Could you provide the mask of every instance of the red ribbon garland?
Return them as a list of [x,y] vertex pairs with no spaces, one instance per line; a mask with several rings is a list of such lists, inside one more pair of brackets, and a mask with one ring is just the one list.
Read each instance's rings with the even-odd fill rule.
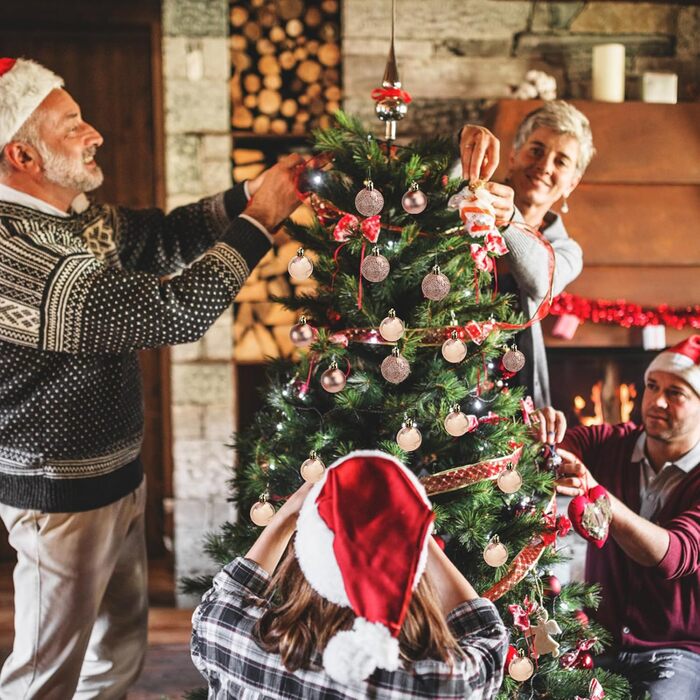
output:
[[647,307],[621,300],[591,299],[567,293],[561,293],[553,301],[549,312],[554,315],[574,315],[582,321],[614,324],[625,328],[655,325],[663,325],[679,330],[688,327],[700,329],[700,305],[681,307],[671,307],[665,304],[654,307]]

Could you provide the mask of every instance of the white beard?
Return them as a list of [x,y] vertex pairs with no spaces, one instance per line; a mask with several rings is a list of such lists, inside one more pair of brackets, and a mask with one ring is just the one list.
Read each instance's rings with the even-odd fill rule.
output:
[[54,184],[83,193],[92,191],[102,185],[104,178],[102,170],[98,167],[92,172],[86,171],[82,159],[69,157],[55,153],[42,144],[36,147],[42,157],[44,175],[48,181]]

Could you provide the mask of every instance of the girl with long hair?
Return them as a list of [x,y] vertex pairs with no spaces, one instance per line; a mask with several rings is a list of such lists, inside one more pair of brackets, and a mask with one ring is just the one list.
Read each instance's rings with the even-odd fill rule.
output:
[[478,595],[432,538],[432,509],[421,485],[412,473],[391,455],[374,451],[358,451],[336,461],[317,484],[305,484],[287,500],[247,554],[224,567],[193,616],[192,658],[208,682],[210,700],[246,700],[275,698],[334,699],[491,698],[497,694],[502,678],[508,634],[492,603]]

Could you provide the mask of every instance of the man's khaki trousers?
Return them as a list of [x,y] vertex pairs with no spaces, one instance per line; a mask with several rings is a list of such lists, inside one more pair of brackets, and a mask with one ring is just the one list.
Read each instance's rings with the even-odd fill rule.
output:
[[108,506],[80,513],[45,513],[0,505],[0,515],[9,532],[9,542],[17,552],[18,562],[14,571],[15,611],[15,637],[13,651],[0,672],[0,700],[45,699],[49,700],[92,699],[108,700],[124,698],[127,690],[140,673],[146,648],[148,605],[144,515],[145,481],[132,493]]

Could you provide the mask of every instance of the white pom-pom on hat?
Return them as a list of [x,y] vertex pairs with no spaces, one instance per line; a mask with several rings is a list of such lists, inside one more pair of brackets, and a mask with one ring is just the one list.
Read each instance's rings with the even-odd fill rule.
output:
[[323,666],[329,676],[339,683],[349,685],[366,680],[378,667],[391,672],[398,669],[400,660],[398,640],[392,636],[385,626],[357,617],[352,629],[339,632],[330,639],[323,653]]

